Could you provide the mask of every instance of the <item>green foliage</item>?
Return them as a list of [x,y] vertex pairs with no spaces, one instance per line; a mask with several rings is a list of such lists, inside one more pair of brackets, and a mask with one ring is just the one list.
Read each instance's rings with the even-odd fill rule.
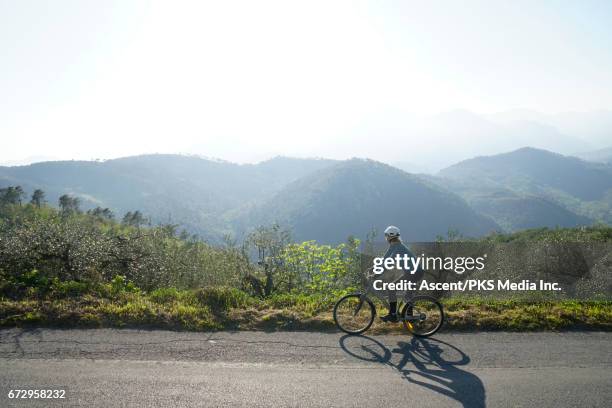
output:
[[140,227],[144,225],[150,225],[150,221],[145,218],[141,213],[139,210],[132,212],[130,211],[125,214],[121,222],[125,225],[136,227]]
[[32,298],[43,296],[51,289],[51,280],[42,274],[37,269],[33,269],[16,276],[11,276],[5,273],[0,273],[0,296],[5,296],[11,298],[19,298],[25,296]]
[[216,247],[196,240],[182,240],[176,236],[173,226],[143,228],[121,225],[100,214],[63,213],[47,207],[7,205],[0,208],[0,268],[16,282],[35,269],[41,279],[57,278],[61,281],[107,283],[118,274],[146,291],[161,287],[174,286],[178,288],[189,288],[212,285],[239,285],[248,261],[245,253],[234,247]]
[[326,293],[310,293],[296,292],[276,294],[272,296],[264,301],[265,306],[272,309],[291,310],[302,313],[306,316],[312,317],[324,312],[331,310],[338,299],[352,291],[349,289],[339,289]]
[[[51,288],[53,298],[77,298],[82,296],[93,291],[95,291],[91,283],[86,282],[68,281],[61,281],[57,278],[53,278]],[[98,294],[100,293],[98,290]]]
[[[174,225],[151,227],[116,222],[102,209],[81,213],[77,211],[61,212],[44,205],[11,203],[0,206],[0,325],[31,324],[49,324],[120,327],[129,326],[200,330],[227,328],[328,328],[332,326],[331,309],[338,298],[360,286],[361,271],[360,241],[353,238],[339,245],[324,245],[311,241],[292,243],[288,231],[277,225],[257,229],[241,247],[228,240],[224,246],[213,246],[186,234],[178,236]],[[583,327],[607,330],[612,328],[612,305],[609,299],[580,301],[541,296],[542,297],[499,299],[478,297],[445,299],[449,314],[449,327],[519,330]],[[600,225],[586,228],[529,230],[507,235],[496,234],[476,241],[482,244],[515,243],[527,248],[550,243],[561,252],[557,258],[566,260],[572,243],[612,243],[612,227]],[[610,280],[604,267],[598,273],[579,282],[588,293],[606,293]],[[461,235],[450,232],[447,241],[467,241]],[[259,263],[249,259],[256,251]],[[534,273],[535,269],[526,267],[524,273]]]
[[93,209],[87,211],[87,214],[97,217],[110,220],[114,219],[114,213],[108,208],[102,208],[98,206]]
[[328,293],[335,289],[343,288],[358,282],[360,271],[358,248],[360,240],[352,240],[336,246],[320,245],[313,241],[308,241],[300,243],[290,244],[285,247],[281,257],[285,267],[284,277],[288,291],[297,288],[308,293]]
[[581,329],[612,330],[612,301],[606,301],[567,299],[563,300],[547,299],[539,299],[528,296],[517,296],[507,299],[495,299],[488,297],[463,296],[449,299],[444,302],[445,309],[447,316],[447,327],[462,330],[502,330],[519,331],[542,330]]
[[23,188],[20,186],[11,186],[0,189],[0,206],[9,205],[21,204],[23,197],[25,194]]
[[221,287],[211,287],[209,288],[203,288],[196,291],[195,296],[199,304],[209,307],[214,312],[224,312],[230,309],[247,307],[253,303],[253,299],[246,293],[235,288]]
[[[74,327],[142,327],[187,330],[250,329],[304,329],[327,330],[334,328],[331,312],[335,301],[346,292],[340,291],[330,295],[295,293],[276,294],[264,300],[234,290],[226,289],[207,291],[183,291],[174,289],[163,294],[157,290],[156,294],[134,293],[116,297],[106,298],[95,295],[71,296],[41,300],[0,300],[0,327],[35,325]],[[506,330],[517,331],[573,329],[612,330],[612,301],[582,301],[573,299],[538,301],[518,297],[503,300],[471,296],[451,299],[444,301],[447,318],[445,328],[453,330]],[[371,331],[375,333],[395,331],[403,332],[402,325],[385,325],[376,321]],[[66,286],[81,291],[71,284]]]
[[137,293],[141,290],[135,286],[133,282],[127,280],[125,276],[120,275],[116,275],[111,281],[111,289],[112,293],[116,295],[122,293]]
[[288,230],[281,228],[277,223],[269,227],[264,226],[260,226],[250,233],[245,243],[247,248],[253,248],[257,251],[259,270],[253,271],[248,270],[245,280],[250,283],[252,289],[259,297],[266,297],[270,295],[279,288],[279,277],[284,271],[282,255],[284,248],[290,243],[290,235]]
[[176,302],[184,297],[184,291],[180,291],[174,287],[168,287],[166,288],[160,288],[156,289],[149,293],[149,298],[154,302],[162,304],[166,304]]
[[18,282],[26,286],[36,288],[45,289],[49,287],[49,279],[41,274],[37,269],[32,269],[32,270],[23,274],[18,276]]
[[44,204],[45,200],[45,194],[43,190],[39,189],[35,189],[32,194],[30,203],[38,208],[39,208]]
[[63,194],[65,195],[60,196],[58,204],[59,204],[60,211],[63,216],[67,216],[76,213],[80,213],[80,205],[81,201],[78,197],[74,197],[67,194]]

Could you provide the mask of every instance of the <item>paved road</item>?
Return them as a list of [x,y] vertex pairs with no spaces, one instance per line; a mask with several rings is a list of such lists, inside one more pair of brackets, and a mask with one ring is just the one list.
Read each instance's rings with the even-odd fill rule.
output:
[[[91,406],[95,407],[124,406],[168,407],[205,406],[256,407],[262,406],[439,407],[531,407],[608,407],[612,398],[612,333],[509,333],[441,334],[434,339],[419,341],[407,336],[349,337],[331,333],[281,332],[235,332],[199,333],[123,330],[24,330],[0,330],[0,406]],[[59,401],[9,400],[7,394],[9,389],[35,389],[66,388],[66,399]]]

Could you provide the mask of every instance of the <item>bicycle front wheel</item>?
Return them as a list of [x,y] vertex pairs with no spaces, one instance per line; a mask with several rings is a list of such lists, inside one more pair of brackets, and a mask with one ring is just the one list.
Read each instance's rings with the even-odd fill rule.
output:
[[334,307],[333,314],[334,320],[338,328],[344,332],[350,334],[359,334],[364,332],[370,328],[374,320],[375,314],[375,308],[372,302],[367,298],[359,294],[351,294],[343,297],[338,301]]
[[405,328],[415,336],[420,337],[429,337],[438,331],[442,326],[444,319],[444,313],[442,305],[433,297],[425,295],[419,295],[412,298],[404,307],[402,311],[402,315]]

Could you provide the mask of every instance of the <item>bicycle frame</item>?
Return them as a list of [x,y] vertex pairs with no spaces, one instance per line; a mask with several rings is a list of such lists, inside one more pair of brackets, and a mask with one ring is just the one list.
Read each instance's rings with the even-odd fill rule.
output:
[[[359,303],[353,312],[353,316],[357,315],[361,309],[365,301],[371,301],[368,296],[368,293],[372,293],[372,289],[366,287],[366,291],[358,293],[359,297]],[[421,321],[426,319],[426,315],[422,313],[417,316],[411,316],[408,318],[404,318],[404,316],[398,316],[398,321],[401,322],[407,321],[408,322]],[[416,294],[405,293],[403,301],[405,302],[405,305],[410,305],[412,301]],[[375,315],[377,314],[377,310],[375,307]],[[398,310],[402,309],[398,305]],[[399,281],[400,279],[393,282]]]

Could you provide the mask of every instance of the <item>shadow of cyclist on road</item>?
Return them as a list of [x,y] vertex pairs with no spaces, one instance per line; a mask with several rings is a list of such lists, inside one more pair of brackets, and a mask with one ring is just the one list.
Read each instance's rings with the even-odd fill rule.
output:
[[[469,363],[470,359],[465,353],[456,347],[440,340],[412,338],[411,342],[398,342],[396,347],[391,350],[380,342],[370,337],[345,335],[339,341],[341,348],[348,354],[358,359],[387,365],[395,369],[409,382],[454,399],[465,407],[485,407],[485,391],[482,381],[474,374],[458,368]],[[354,344],[346,345],[351,340]]]

